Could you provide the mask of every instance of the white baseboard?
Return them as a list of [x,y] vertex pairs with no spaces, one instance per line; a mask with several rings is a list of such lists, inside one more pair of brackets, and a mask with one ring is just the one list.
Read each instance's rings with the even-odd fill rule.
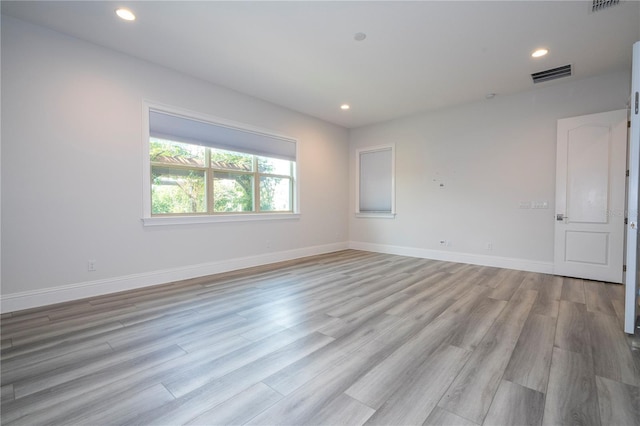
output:
[[456,252],[389,245],[361,242],[350,241],[348,247],[352,249],[421,258],[453,262],[495,267],[550,274],[553,274],[553,262],[533,261],[524,259],[482,255]]
[[375,252],[437,260],[496,267],[543,273],[553,273],[553,263],[521,259],[463,253],[351,241],[347,243],[338,243],[259,255],[161,270],[72,284],[50,288],[17,293],[0,295],[0,312],[5,313],[38,307],[145,287],[252,267],[343,250],[347,248]]
[[206,263],[110,278],[18,293],[0,295],[0,312],[4,313],[33,308],[75,300],[123,291],[130,290],[177,281],[279,262],[310,256],[328,253],[348,249],[347,242],[338,243],[264,254],[260,255]]

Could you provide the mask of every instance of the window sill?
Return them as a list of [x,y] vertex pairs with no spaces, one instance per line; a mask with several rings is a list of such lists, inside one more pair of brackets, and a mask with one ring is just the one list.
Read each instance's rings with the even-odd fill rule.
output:
[[383,212],[356,212],[354,217],[361,218],[381,218],[394,219],[396,215],[396,213]]
[[236,222],[261,221],[280,220],[297,220],[301,217],[299,213],[267,213],[263,214],[242,214],[220,215],[211,216],[207,215],[199,216],[179,216],[157,217],[147,217],[141,219],[144,226],[188,225],[197,224],[215,223]]

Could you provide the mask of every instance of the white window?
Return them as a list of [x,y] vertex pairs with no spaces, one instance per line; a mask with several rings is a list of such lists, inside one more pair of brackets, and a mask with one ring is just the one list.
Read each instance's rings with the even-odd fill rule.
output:
[[363,217],[395,217],[395,164],[394,145],[358,149],[356,153],[356,215]]
[[[158,224],[157,218],[199,218],[195,221],[239,220],[292,215],[297,213],[296,163],[297,145],[296,140],[249,127],[214,119],[199,117],[147,106],[148,118],[148,138],[145,148],[145,173],[148,177],[145,181],[145,224]],[[192,223],[194,220],[174,221],[169,223]]]

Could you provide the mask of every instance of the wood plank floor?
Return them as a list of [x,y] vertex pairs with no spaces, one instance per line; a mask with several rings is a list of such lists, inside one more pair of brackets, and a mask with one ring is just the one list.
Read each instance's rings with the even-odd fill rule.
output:
[[622,333],[624,297],[622,286],[525,272],[349,250],[267,266],[3,315],[1,319],[1,421],[2,425],[149,424],[434,425],[640,425],[640,349],[636,338]]

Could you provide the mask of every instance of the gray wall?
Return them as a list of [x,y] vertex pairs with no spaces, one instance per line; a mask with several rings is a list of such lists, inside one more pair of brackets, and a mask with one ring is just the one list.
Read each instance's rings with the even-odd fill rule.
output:
[[[40,304],[143,285],[346,247],[347,233],[348,130],[242,94],[15,19],[2,16],[2,287],[3,307],[12,298],[11,308]],[[143,203],[142,166],[146,156],[142,149],[143,99],[270,130],[299,139],[300,220],[291,220],[151,227],[142,226]],[[86,271],[89,258],[98,261],[95,273]],[[37,297],[22,304],[10,295]]]
[[[351,246],[396,253],[549,272],[553,254],[555,187],[556,119],[626,108],[630,87],[630,73],[616,73],[582,80],[549,83],[528,92],[495,98],[440,111],[416,115],[354,130],[350,133],[351,209],[349,226]],[[355,202],[355,149],[389,143],[396,144],[396,205],[397,215],[395,219],[354,218]],[[520,209],[520,202],[548,201],[549,209]],[[450,246],[440,247],[440,239],[449,240]],[[493,249],[485,250],[490,241]]]

